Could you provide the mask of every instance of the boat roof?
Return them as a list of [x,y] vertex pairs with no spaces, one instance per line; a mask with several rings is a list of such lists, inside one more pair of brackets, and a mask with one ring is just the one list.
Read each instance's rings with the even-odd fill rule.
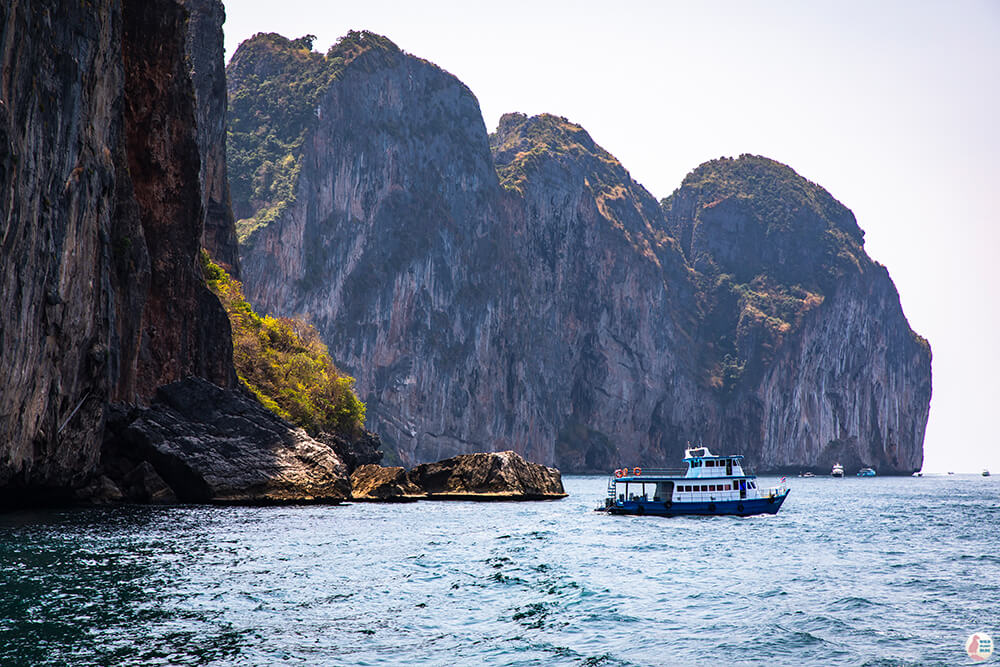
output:
[[708,448],[704,446],[698,446],[700,447],[689,448],[685,449],[685,455],[683,460],[706,459],[743,459],[744,455],[727,455],[721,456],[712,454]]

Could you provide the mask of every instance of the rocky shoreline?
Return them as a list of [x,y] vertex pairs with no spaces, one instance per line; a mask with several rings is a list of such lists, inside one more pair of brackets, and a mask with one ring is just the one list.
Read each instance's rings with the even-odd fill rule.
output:
[[315,438],[270,412],[248,393],[222,388],[201,378],[191,377],[159,388],[149,406],[115,405],[109,411],[98,474],[75,494],[76,501],[99,504],[123,502],[141,503],[278,504],[318,503],[335,504],[355,500],[369,502],[406,502],[420,499],[539,500],[566,497],[558,470],[529,462],[515,452],[467,454],[410,469],[378,466],[382,456],[378,436],[363,431],[351,440],[323,433]]

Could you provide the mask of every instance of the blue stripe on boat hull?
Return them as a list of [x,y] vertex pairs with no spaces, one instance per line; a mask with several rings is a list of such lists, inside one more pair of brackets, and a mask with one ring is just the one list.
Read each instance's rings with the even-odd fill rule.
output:
[[646,501],[629,501],[611,506],[607,510],[613,514],[668,516],[691,515],[733,515],[746,516],[760,514],[776,514],[787,497],[788,491],[771,499],[765,498],[707,502],[677,502],[669,503]]

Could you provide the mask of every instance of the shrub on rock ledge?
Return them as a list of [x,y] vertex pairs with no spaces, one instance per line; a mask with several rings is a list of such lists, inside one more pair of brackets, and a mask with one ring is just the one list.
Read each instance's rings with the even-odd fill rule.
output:
[[265,406],[280,416],[315,435],[322,431],[355,435],[364,427],[365,405],[354,393],[354,378],[341,373],[333,363],[315,328],[299,318],[275,317],[258,315],[246,300],[240,283],[212,261],[207,252],[202,250],[202,266],[207,284],[219,298],[228,314],[232,325],[234,364],[239,378]]

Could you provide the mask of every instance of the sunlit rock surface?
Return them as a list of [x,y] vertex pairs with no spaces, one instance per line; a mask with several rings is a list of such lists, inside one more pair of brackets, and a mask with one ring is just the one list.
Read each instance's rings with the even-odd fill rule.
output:
[[[268,312],[309,314],[338,364],[353,375],[368,406],[369,427],[380,433],[390,457],[409,465],[468,452],[508,450],[568,471],[604,471],[624,464],[675,465],[687,441],[698,439],[724,453],[744,453],[759,470],[822,468],[838,458],[901,473],[919,468],[930,393],[930,347],[909,329],[886,271],[869,260],[854,216],[819,187],[774,161],[748,156],[699,166],[672,197],[659,203],[578,125],[557,116],[504,115],[495,134],[488,136],[474,95],[452,75],[371,33],[352,33],[325,55],[309,51],[310,42],[260,34],[241,45],[227,69],[234,128],[230,157],[246,291],[251,301]],[[260,91],[286,89],[308,102],[310,113],[291,114]],[[270,154],[251,140],[256,132],[288,138],[287,153]]]
[[528,461],[514,451],[506,451],[494,453],[478,453],[461,455],[433,463],[422,464],[410,470],[407,476],[409,482],[423,491],[429,499],[533,500],[558,499],[566,496],[558,470]]
[[[105,451],[109,456],[105,472],[110,479],[125,479],[125,487],[136,472],[120,473],[134,464],[143,476],[149,468],[165,482],[178,501],[187,502],[240,503],[337,502],[350,496],[348,470],[331,446],[310,437],[301,429],[292,426],[266,409],[252,397],[220,388],[202,379],[189,378],[160,388],[148,408],[137,406],[114,415],[109,422]],[[157,500],[143,496],[127,496],[133,501]]]

